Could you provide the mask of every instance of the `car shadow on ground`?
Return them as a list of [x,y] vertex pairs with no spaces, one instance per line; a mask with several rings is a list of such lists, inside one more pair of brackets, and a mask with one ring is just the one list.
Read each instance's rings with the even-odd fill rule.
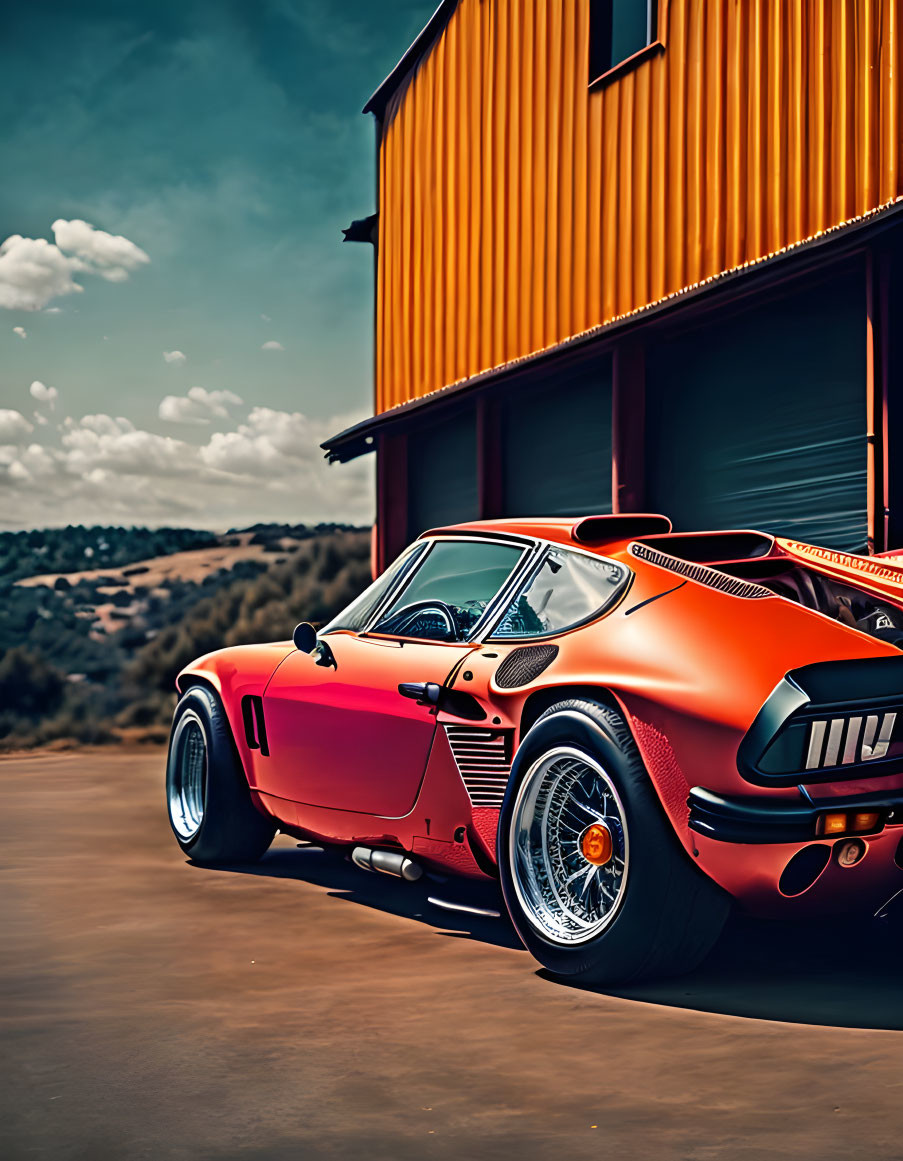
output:
[[[537,975],[553,984],[653,1004],[751,1018],[816,1025],[903,1030],[903,971],[903,908],[888,920],[856,926],[828,918],[817,923],[793,924],[733,916],[718,943],[702,965],[684,976],[617,987],[594,987],[572,984],[539,968]],[[222,867],[223,871],[308,882],[326,889],[333,897],[431,926],[444,937],[471,939],[495,946],[524,950],[508,918],[496,883],[427,877],[411,885],[387,875],[363,872],[339,853],[314,846],[276,845],[254,866]],[[499,919],[439,908],[430,898],[499,912]]]
[[[416,883],[408,883],[389,875],[364,871],[357,867],[343,854],[312,845],[301,844],[297,846],[274,845],[257,864],[221,867],[225,871],[268,877],[303,881],[325,888],[332,897],[426,924],[436,929],[439,934],[455,938],[470,938],[490,945],[525,950],[507,918],[498,888],[493,881],[475,882],[427,875]],[[461,911],[445,910],[430,902],[431,898],[499,913],[499,918],[484,917]]]
[[[860,925],[845,924],[829,918],[818,923],[792,924],[737,915],[730,920],[717,945],[702,964],[692,972],[682,976],[615,987],[583,989],[648,1003],[749,1018],[837,1027],[903,1030],[903,989],[901,985],[903,950],[898,924],[890,929],[876,921]],[[539,974],[560,986],[564,981],[541,970]]]

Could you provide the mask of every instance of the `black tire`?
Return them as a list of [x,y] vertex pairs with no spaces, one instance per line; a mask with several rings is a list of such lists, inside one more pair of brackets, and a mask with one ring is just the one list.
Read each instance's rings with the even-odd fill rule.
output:
[[[526,947],[545,968],[562,977],[588,984],[608,984],[683,973],[698,965],[717,941],[731,908],[731,898],[698,869],[681,846],[662,807],[632,737],[620,714],[608,706],[586,699],[572,699],[555,704],[538,719],[520,744],[499,818],[498,859],[502,889],[510,916]],[[587,879],[582,876],[580,839],[575,837],[567,855],[561,837],[576,829],[562,821],[542,860],[535,851],[536,835],[549,835],[549,817],[556,809],[561,820],[575,821],[572,806],[578,806],[587,777],[595,794],[615,792],[603,799],[611,813],[612,852],[623,855],[606,864],[608,891],[600,895],[596,930],[587,922],[587,937],[571,918],[583,906],[582,897],[563,910],[560,927],[553,931],[557,902],[548,892],[548,882],[560,865],[560,892],[570,904],[565,872],[576,865],[580,875],[572,893],[595,874],[587,861]],[[567,800],[559,789],[544,791],[543,786],[564,786],[564,780],[554,781],[561,771],[588,770]],[[534,810],[531,796],[545,793],[548,809]],[[581,764],[588,758],[596,770]],[[522,828],[531,825],[529,840]],[[544,909],[551,898],[553,910]]]
[[275,834],[275,823],[255,808],[222,704],[214,692],[203,686],[192,686],[181,697],[175,711],[170,739],[166,777],[167,807],[172,830],[183,852],[199,864],[216,864],[255,862],[265,853]]

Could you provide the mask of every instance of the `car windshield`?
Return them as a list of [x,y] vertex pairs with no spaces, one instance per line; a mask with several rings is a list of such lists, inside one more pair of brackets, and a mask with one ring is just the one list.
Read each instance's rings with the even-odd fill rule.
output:
[[408,582],[371,631],[386,634],[443,641],[460,641],[466,639],[490,602],[498,593],[522,557],[524,549],[513,545],[487,541],[436,541]]
[[377,608],[390,589],[408,573],[418,558],[425,551],[426,545],[421,541],[410,546],[358,597],[321,630],[323,634],[340,630],[363,631]]
[[551,547],[541,565],[511,602],[491,637],[498,638],[533,637],[563,631],[599,615],[615,601],[625,589],[631,575],[629,569],[613,560]]

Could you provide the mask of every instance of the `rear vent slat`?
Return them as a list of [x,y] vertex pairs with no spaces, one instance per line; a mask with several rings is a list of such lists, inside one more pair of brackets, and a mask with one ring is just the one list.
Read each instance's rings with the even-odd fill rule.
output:
[[460,775],[474,806],[496,808],[501,806],[510,773],[512,757],[512,732],[481,728],[446,725],[445,730]]
[[456,726],[448,726],[447,730],[461,730],[460,734],[455,733],[456,742],[465,745],[470,743],[481,746],[486,744],[487,741],[501,742],[504,740],[498,731],[485,728],[479,734],[472,729]]
[[641,543],[633,543],[630,547],[631,554],[635,557],[684,576],[699,583],[736,597],[755,599],[775,596],[773,592],[765,587],[724,574],[711,567],[682,560]]

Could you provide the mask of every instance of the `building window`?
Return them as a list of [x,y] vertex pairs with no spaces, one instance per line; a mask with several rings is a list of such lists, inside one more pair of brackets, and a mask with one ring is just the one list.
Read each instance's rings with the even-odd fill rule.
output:
[[657,0],[590,0],[590,83],[602,78],[656,42],[656,18]]

